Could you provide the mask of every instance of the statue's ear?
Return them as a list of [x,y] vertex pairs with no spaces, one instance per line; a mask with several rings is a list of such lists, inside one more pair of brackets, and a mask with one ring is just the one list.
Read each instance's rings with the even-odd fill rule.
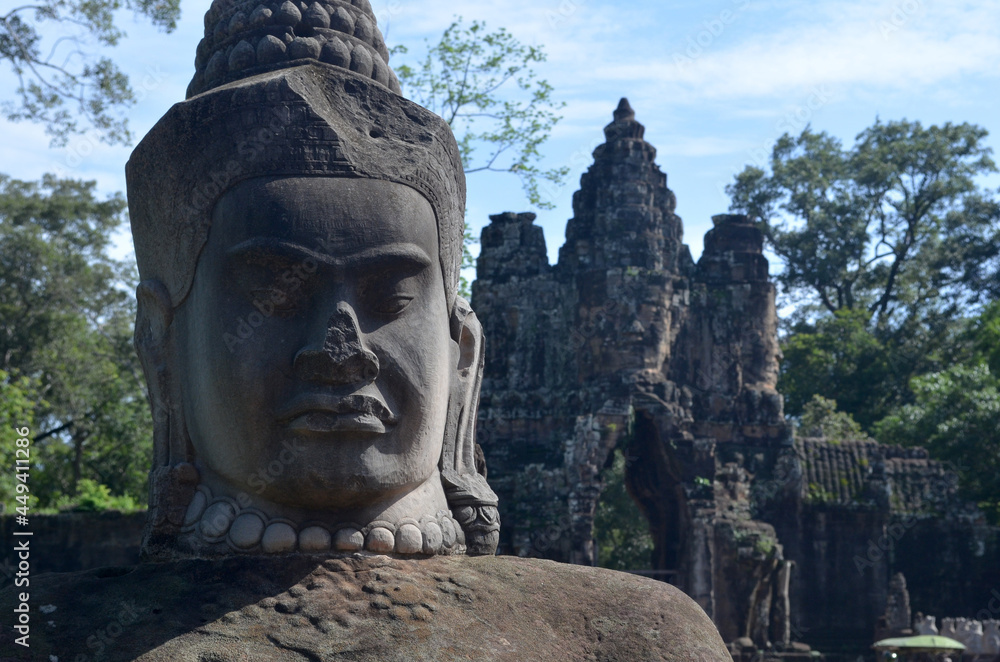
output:
[[137,311],[134,335],[134,342],[147,382],[154,426],[154,470],[169,464],[169,368],[168,351],[170,328],[173,318],[173,308],[169,293],[163,283],[158,280],[144,280],[136,288]]
[[137,309],[134,342],[146,379],[152,411],[154,459],[150,479],[149,511],[142,544],[142,553],[145,558],[156,558],[173,550],[173,541],[183,523],[185,511],[198,484],[197,470],[189,461],[192,455],[183,420],[183,408],[179,386],[174,375],[174,308],[169,294],[163,283],[157,280],[144,280],[136,289]]
[[495,554],[499,536],[499,520],[496,495],[486,481],[486,470],[481,451],[475,441],[475,430],[485,358],[483,329],[465,298],[459,297],[453,309],[451,321],[452,338],[458,343],[458,360],[453,377],[447,424],[440,465],[443,483],[448,501],[455,517],[462,526],[466,538],[467,552],[472,555]]

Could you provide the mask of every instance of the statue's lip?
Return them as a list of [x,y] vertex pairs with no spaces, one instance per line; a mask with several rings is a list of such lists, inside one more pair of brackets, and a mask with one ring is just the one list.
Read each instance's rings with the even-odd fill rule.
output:
[[387,427],[395,424],[397,419],[383,402],[377,398],[361,394],[342,396],[323,394],[306,394],[294,398],[278,412],[277,421],[297,430],[320,432],[361,432],[384,433]]

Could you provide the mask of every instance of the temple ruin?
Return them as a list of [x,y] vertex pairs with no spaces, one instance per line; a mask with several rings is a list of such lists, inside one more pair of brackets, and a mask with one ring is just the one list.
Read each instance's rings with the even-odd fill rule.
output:
[[921,449],[883,446],[866,439],[838,443],[796,436],[784,417],[782,398],[776,389],[780,359],[774,285],[769,278],[762,233],[747,216],[716,215],[697,263],[682,240],[682,221],[674,212],[677,201],[627,100],[622,99],[574,199],[557,265],[549,265],[543,233],[532,213],[499,213],[483,231],[472,304],[485,327],[487,349],[478,434],[502,512],[500,552],[594,565],[593,517],[603,487],[602,472],[617,447],[626,453],[626,487],[648,521],[655,546],[650,566],[692,596],[714,620],[726,641],[808,656],[804,641],[836,658],[837,651],[867,650],[889,600],[891,576],[905,574],[914,611],[972,617],[989,608],[992,589],[1000,589],[1000,531],[957,497],[957,476]]

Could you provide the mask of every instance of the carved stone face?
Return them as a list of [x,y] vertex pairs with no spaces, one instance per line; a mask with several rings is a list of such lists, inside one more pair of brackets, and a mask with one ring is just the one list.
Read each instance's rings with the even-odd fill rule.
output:
[[436,220],[428,201],[410,187],[385,181],[322,177],[249,179],[227,192],[215,206],[209,238],[201,254],[191,292],[178,311],[178,371],[184,398],[184,415],[199,465],[230,487],[281,504],[321,511],[346,511],[379,502],[391,502],[425,484],[440,481],[437,469],[446,424],[450,384],[458,362],[458,345],[451,339],[448,307],[440,269]]

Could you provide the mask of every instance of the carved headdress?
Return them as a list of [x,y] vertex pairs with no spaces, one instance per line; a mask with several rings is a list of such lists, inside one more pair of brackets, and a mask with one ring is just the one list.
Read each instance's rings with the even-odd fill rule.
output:
[[[432,112],[400,96],[399,82],[387,63],[388,53],[368,0],[331,0],[308,3],[289,0],[215,0],[205,17],[205,36],[197,48],[196,70],[185,101],[174,105],[136,147],[126,167],[131,224],[140,276],[136,341],[142,355],[154,412],[154,465],[151,477],[150,513],[144,545],[146,555],[157,556],[176,536],[196,486],[197,473],[189,463],[194,454],[183,423],[180,398],[165,355],[172,313],[188,296],[201,250],[207,241],[214,205],[225,192],[241,181],[262,176],[328,176],[376,179],[408,185],[427,198],[436,216],[442,270],[454,330],[473,316],[466,302],[456,295],[464,229],[465,181],[456,141],[447,123]],[[466,533],[470,553],[493,553],[496,546],[496,497],[476,467],[474,424],[482,365],[478,365],[474,394],[452,405],[453,439],[446,439],[441,464],[445,493]]]

